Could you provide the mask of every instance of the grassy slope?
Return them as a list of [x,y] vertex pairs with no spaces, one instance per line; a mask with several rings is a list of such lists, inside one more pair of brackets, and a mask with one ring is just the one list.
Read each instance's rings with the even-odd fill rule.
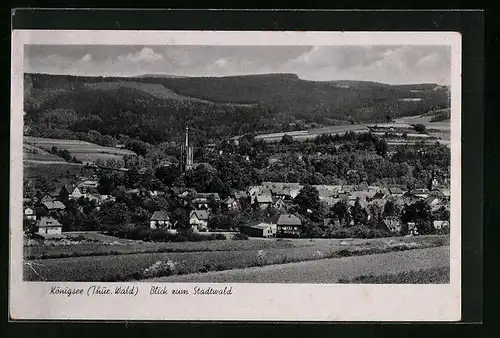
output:
[[127,154],[131,155],[136,153],[129,150],[101,146],[88,142],[75,140],[57,139],[42,138],[25,136],[24,139],[24,143],[30,146],[41,148],[46,151],[50,150],[54,146],[60,149],[65,149],[69,151],[71,155],[76,157],[79,161],[94,161],[97,159],[107,160],[105,159],[120,159]]

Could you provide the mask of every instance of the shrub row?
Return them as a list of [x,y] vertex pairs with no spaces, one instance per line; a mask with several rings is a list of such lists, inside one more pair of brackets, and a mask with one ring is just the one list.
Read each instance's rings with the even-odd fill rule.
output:
[[160,229],[154,229],[139,227],[132,227],[127,229],[113,232],[112,235],[121,238],[146,241],[159,242],[185,242],[190,241],[195,242],[217,240],[226,240],[226,236],[223,234],[201,234],[190,231],[192,230],[178,231],[176,233],[172,233],[166,230]]

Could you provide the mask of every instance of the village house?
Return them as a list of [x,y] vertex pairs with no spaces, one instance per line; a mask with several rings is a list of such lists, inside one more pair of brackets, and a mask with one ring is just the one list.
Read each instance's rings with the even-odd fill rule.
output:
[[61,235],[62,231],[62,225],[55,219],[51,217],[41,217],[37,224],[38,234],[44,236],[44,237],[48,235],[51,236],[56,236]]
[[69,196],[70,199],[78,200],[80,198],[85,196],[81,188],[75,187]]
[[437,220],[433,221],[433,227],[437,230],[442,230],[449,229],[450,227],[450,225],[448,221],[444,220]]
[[238,204],[237,200],[233,197],[229,196],[231,197],[228,197],[222,201],[223,205],[229,210],[237,210],[238,208]]
[[97,188],[98,186],[98,181],[96,180],[86,180],[77,184],[77,187],[81,188],[85,188],[90,187]]
[[389,193],[394,197],[401,197],[406,192],[401,189],[402,188],[395,186],[397,187],[390,187],[389,189]]
[[207,198],[203,197],[197,197],[193,199],[191,203],[192,208],[197,209],[209,209],[209,202]]
[[153,214],[150,219],[150,228],[153,229],[167,229],[171,228],[171,224],[169,215],[168,214],[165,210],[158,210],[153,213]]
[[208,225],[208,218],[209,218],[207,210],[192,210],[189,215],[189,223],[191,227],[194,232],[203,231],[207,231]]
[[408,235],[412,236],[417,235],[418,235],[418,232],[416,227],[416,223],[414,222],[407,222],[406,227],[407,225],[407,231]]
[[440,189],[440,191],[444,200],[448,202],[450,201],[450,195],[451,197],[450,189],[444,188],[442,189]]
[[425,204],[429,206],[430,207],[432,211],[439,209],[439,208],[442,204],[442,199],[436,196],[429,196],[429,197],[425,199]]
[[276,223],[277,227],[277,236],[284,237],[299,237],[302,232],[302,220],[298,216],[291,214],[281,214],[278,219]]
[[237,201],[239,201],[241,199],[247,199],[249,198],[249,194],[246,191],[242,190],[238,190],[240,191],[235,191],[230,195]]
[[[260,189],[260,186],[249,186],[247,190],[247,196],[252,197],[259,193]],[[253,204],[253,199],[252,202]]]
[[273,202],[272,196],[269,194],[260,194],[255,197],[255,202],[261,210],[263,210],[269,207]]
[[404,205],[409,205],[414,203],[420,200],[421,199],[410,192],[405,192],[401,198],[403,201]]
[[24,209],[24,217],[25,219],[35,221],[37,218],[35,213],[33,209],[29,207],[28,207]]
[[356,190],[356,187],[353,185],[343,185],[339,191],[339,193],[346,193],[350,194],[352,192]]
[[279,210],[284,209],[286,204],[286,201],[285,203],[284,199],[277,197],[272,197],[272,203],[271,205],[275,208]]
[[55,201],[51,202],[46,202],[42,203],[42,206],[48,211],[61,211],[66,209],[65,205],[62,202],[58,201]]
[[251,237],[260,237],[267,238],[276,236],[277,229],[277,225],[275,224],[267,223],[263,222],[258,224],[253,225],[245,226],[241,228],[241,232]]
[[412,194],[420,199],[425,199],[429,197],[429,190],[427,189],[419,188],[421,189],[417,189],[411,190],[411,194]]
[[45,194],[40,200],[41,203],[47,202],[51,202],[54,201],[54,198],[49,195],[50,194]]
[[195,189],[191,188],[186,188],[179,190],[176,191],[175,188],[173,188],[171,189],[175,192],[177,192],[177,196],[180,198],[185,198],[190,195],[196,195],[197,193]]
[[392,233],[399,233],[401,230],[401,222],[398,217],[392,216],[388,217],[385,217],[383,221],[384,224],[388,230]]

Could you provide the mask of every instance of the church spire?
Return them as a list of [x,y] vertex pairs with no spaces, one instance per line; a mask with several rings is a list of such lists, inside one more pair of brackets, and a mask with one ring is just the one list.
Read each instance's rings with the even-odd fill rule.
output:
[[187,171],[192,168],[193,160],[193,150],[192,146],[189,145],[189,128],[190,127],[186,126],[185,145],[185,156],[186,160],[185,165],[185,171]]

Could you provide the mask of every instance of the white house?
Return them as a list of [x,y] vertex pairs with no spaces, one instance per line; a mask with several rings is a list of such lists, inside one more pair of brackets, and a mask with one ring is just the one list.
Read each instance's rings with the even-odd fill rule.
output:
[[197,232],[198,231],[206,231],[208,226],[208,214],[207,210],[193,210],[190,212],[189,219],[189,223],[191,226],[193,231]]
[[80,198],[85,195],[81,192],[81,188],[75,187],[71,193],[69,197],[76,200]]
[[434,221],[433,220],[433,225],[436,230],[440,230],[445,229],[450,227],[450,225],[448,221],[438,220]]
[[36,216],[33,209],[28,207],[24,211],[24,218],[28,220],[36,220]]
[[169,229],[171,228],[171,224],[170,219],[168,213],[164,210],[158,210],[160,211],[155,211],[150,219],[150,228],[153,229],[164,228]]
[[43,235],[61,235],[62,231],[62,225],[55,219],[51,217],[42,217],[38,222],[37,226],[38,230],[38,234]]

